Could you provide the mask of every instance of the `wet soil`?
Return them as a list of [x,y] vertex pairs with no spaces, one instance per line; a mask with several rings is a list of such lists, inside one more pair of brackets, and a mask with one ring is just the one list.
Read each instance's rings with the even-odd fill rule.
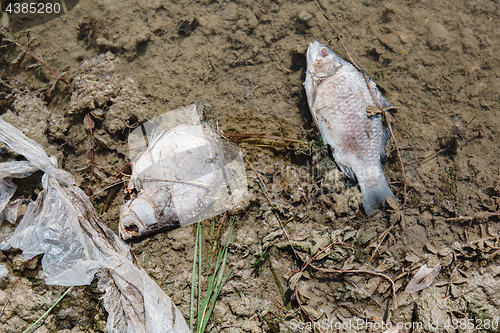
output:
[[[292,324],[310,321],[298,308],[296,296],[287,282],[314,253],[313,246],[342,241],[356,247],[338,247],[315,266],[345,270],[362,268],[383,273],[396,280],[397,297],[391,297],[389,283],[380,277],[362,274],[334,274],[309,267],[299,281],[299,297],[312,319],[342,321],[371,318],[404,323],[417,321],[425,324],[412,332],[432,332],[431,321],[472,319],[476,322],[500,318],[497,294],[500,288],[499,235],[500,178],[499,174],[500,86],[499,5],[497,1],[320,1],[356,62],[374,79],[392,105],[397,106],[395,132],[406,169],[407,199],[401,212],[387,207],[368,219],[363,213],[359,189],[339,172],[311,120],[302,83],[305,77],[305,50],[316,38],[344,56],[331,28],[312,1],[97,1],[83,0],[67,15],[14,36],[24,46],[31,37],[30,50],[69,82],[87,73],[80,64],[108,52],[113,68],[107,75],[98,76],[95,81],[108,83],[115,92],[93,104],[70,105],[72,91],[43,67],[27,54],[16,64],[11,63],[22,51],[12,46],[2,49],[0,114],[3,119],[12,123],[59,158],[60,166],[73,174],[79,187],[95,194],[95,206],[109,226],[116,231],[123,191],[101,191],[128,163],[127,134],[141,122],[199,100],[205,103],[204,121],[224,132],[273,135],[308,141],[309,145],[277,140],[238,140],[247,162],[250,195],[245,202],[225,215],[203,223],[206,250],[223,241],[231,219],[236,221],[228,262],[234,270],[217,303],[208,332],[283,332],[308,331]],[[188,318],[195,227],[186,227],[131,245],[138,261]],[[64,289],[46,286],[38,277],[42,271],[36,260],[28,266],[0,322],[3,332],[19,332],[39,317]],[[105,315],[94,286],[73,289],[37,332],[72,332],[105,330]],[[438,262],[444,267],[432,288],[413,294],[403,294],[404,288],[420,265],[435,266]],[[385,171],[399,204],[404,202],[404,183],[395,147],[391,139]],[[1,253],[10,273],[1,283],[0,301],[3,305],[24,265],[20,253]],[[90,181],[89,110],[93,128],[95,172]],[[287,238],[295,242],[294,251],[287,244]],[[444,332],[458,331],[453,328],[439,327]],[[350,328],[345,331],[362,331],[362,327]]]

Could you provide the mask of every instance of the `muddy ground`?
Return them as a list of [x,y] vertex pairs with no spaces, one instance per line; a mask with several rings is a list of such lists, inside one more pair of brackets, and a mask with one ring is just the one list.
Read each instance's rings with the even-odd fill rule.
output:
[[[128,164],[127,134],[141,122],[198,100],[205,103],[204,121],[225,132],[272,135],[308,141],[310,145],[278,140],[238,140],[246,159],[250,196],[239,207],[212,221],[203,222],[206,250],[223,241],[231,219],[236,221],[228,259],[233,272],[216,305],[208,332],[306,332],[309,319],[300,311],[289,279],[321,248],[335,241],[349,244],[335,246],[301,275],[297,293],[310,318],[330,323],[323,331],[338,331],[334,323],[350,323],[362,318],[371,323],[388,322],[406,324],[405,332],[472,332],[481,329],[498,333],[500,280],[499,241],[500,172],[499,168],[500,88],[499,1],[320,1],[357,63],[374,79],[390,102],[397,107],[395,132],[406,168],[407,200],[402,212],[387,207],[368,219],[362,211],[359,189],[339,172],[313,125],[302,84],[305,77],[305,49],[315,38],[327,44],[344,57],[331,29],[312,1],[127,1],[81,1],[67,15],[13,36],[22,45],[35,36],[28,49],[74,86],[87,72],[81,64],[105,53],[111,70],[97,77],[96,85],[111,87],[111,92],[99,102],[70,105],[71,89],[57,79],[28,54],[13,64],[21,49],[11,45],[1,49],[0,115],[59,158],[60,167],[72,173],[81,189],[96,194],[95,206],[109,226],[116,231],[123,194],[120,189],[99,192]],[[188,318],[195,227],[187,227],[131,245],[139,266],[144,267]],[[10,272],[0,283],[0,304],[4,303],[22,270],[23,275],[0,320],[2,332],[21,332],[53,304],[65,289],[44,285],[38,258],[25,268],[20,252],[2,252],[0,256]],[[94,286],[74,288],[47,318],[37,332],[85,332],[105,332],[105,311]],[[404,183],[394,143],[389,143],[385,171],[399,204],[404,202]],[[433,286],[410,295],[402,292],[421,265],[443,267]],[[41,188],[39,172],[19,183],[18,198],[33,199]],[[385,274],[395,280],[396,297],[391,296],[391,286],[384,277],[362,273],[335,273],[331,271],[361,269]],[[88,112],[92,115],[95,171],[91,182]],[[14,227],[3,221],[1,237],[7,237]],[[366,325],[352,325],[343,331],[367,331]],[[2,149],[1,161],[12,157]],[[384,328],[368,328],[368,332],[383,332]],[[411,322],[421,322],[422,326],[407,328]],[[291,250],[286,233],[295,246]]]

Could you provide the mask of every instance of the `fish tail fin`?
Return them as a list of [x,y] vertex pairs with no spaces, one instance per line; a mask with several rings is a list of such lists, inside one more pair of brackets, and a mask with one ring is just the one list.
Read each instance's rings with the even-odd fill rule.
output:
[[365,211],[365,213],[369,216],[373,215],[375,210],[377,209],[380,204],[385,202],[389,198],[395,199],[394,196],[386,179],[384,178],[374,184],[366,185],[363,190],[363,204]]

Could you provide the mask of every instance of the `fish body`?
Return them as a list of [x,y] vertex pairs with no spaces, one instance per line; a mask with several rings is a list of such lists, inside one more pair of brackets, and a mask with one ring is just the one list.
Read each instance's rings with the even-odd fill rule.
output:
[[123,203],[120,210],[119,233],[124,240],[143,238],[160,231],[166,231],[208,219],[229,210],[243,200],[247,193],[247,185],[245,169],[241,152],[238,146],[225,141],[209,126],[201,121],[202,103],[191,105],[165,113],[142,124],[129,135],[129,151],[132,162],[132,173]]
[[[382,122],[382,118],[380,114],[369,116],[367,112],[367,107],[376,105],[362,73],[349,62],[339,56],[325,45],[315,41],[309,45],[307,52],[307,70],[304,85],[310,110],[315,123],[318,128],[325,143],[331,147],[334,159],[341,170],[350,178],[357,179],[363,196],[363,205],[367,215],[372,215],[379,204],[394,196],[383,172],[382,163],[385,158],[385,147],[390,136],[389,130]],[[379,90],[373,80],[369,77],[369,83],[375,97],[380,106],[385,109],[391,106]]]

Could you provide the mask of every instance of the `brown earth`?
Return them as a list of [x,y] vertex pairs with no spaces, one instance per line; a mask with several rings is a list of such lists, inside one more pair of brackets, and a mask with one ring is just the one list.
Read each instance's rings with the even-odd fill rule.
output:
[[[470,2],[452,1],[320,1],[358,64],[375,80],[391,104],[398,107],[395,132],[406,168],[407,203],[401,213],[388,208],[367,219],[362,211],[359,189],[336,169],[311,120],[302,83],[305,76],[305,49],[317,38],[344,56],[333,32],[312,1],[299,1],[108,1],[83,0],[66,15],[30,30],[30,51],[68,81],[86,73],[80,66],[82,61],[107,52],[114,54],[112,74],[96,78],[109,83],[115,91],[94,106],[81,104],[69,114],[70,89],[57,80],[45,67],[29,68],[38,62],[26,54],[17,65],[11,63],[22,51],[12,45],[1,50],[0,115],[59,157],[61,167],[73,174],[79,186],[87,191],[90,181],[90,150],[87,112],[91,109],[95,147],[94,156],[96,169],[90,189],[96,194],[128,163],[127,134],[142,121],[196,101],[205,101],[204,121],[225,132],[273,135],[309,141],[311,145],[271,140],[239,140],[245,156],[255,170],[246,167],[251,195],[240,207],[214,220],[215,232],[209,234],[210,222],[203,222],[206,249],[223,240],[231,218],[236,219],[229,259],[233,272],[215,308],[208,332],[305,332],[296,323],[309,321],[300,311],[288,281],[318,249],[335,240],[356,246],[337,246],[315,264],[318,268],[359,269],[381,272],[396,280],[397,297],[390,297],[390,284],[379,276],[361,274],[334,274],[309,267],[299,281],[299,297],[313,319],[344,323],[370,317],[394,323],[423,322],[423,326],[405,332],[431,332],[431,322],[439,321],[442,332],[472,332],[487,320],[500,320],[500,291],[499,232],[500,181],[499,174],[500,87],[499,2],[482,0]],[[161,234],[131,246],[139,262],[188,318],[195,227],[187,227],[165,234]],[[63,288],[47,286],[38,278],[42,270],[37,259],[28,266],[0,321],[3,332],[18,332],[37,319],[61,295]],[[72,332],[105,330],[105,313],[95,286],[74,288],[36,332]],[[443,267],[435,285],[415,294],[403,294],[404,287],[422,264],[434,267],[439,261]],[[101,215],[116,232],[123,193],[115,191],[98,193],[94,202],[99,213],[110,202],[109,209]],[[24,265],[20,253],[0,253],[10,272],[1,282],[0,303],[4,303]],[[404,201],[403,180],[394,144],[389,144],[386,173],[399,203]],[[16,195],[37,196],[39,173],[21,185],[30,189]],[[28,39],[25,32],[13,35],[24,46]],[[470,317],[475,327],[457,327]],[[281,225],[295,245],[292,252]],[[3,221],[3,236],[12,231]],[[363,327],[350,327],[346,331],[362,331]],[[282,298],[276,278],[285,290]]]

